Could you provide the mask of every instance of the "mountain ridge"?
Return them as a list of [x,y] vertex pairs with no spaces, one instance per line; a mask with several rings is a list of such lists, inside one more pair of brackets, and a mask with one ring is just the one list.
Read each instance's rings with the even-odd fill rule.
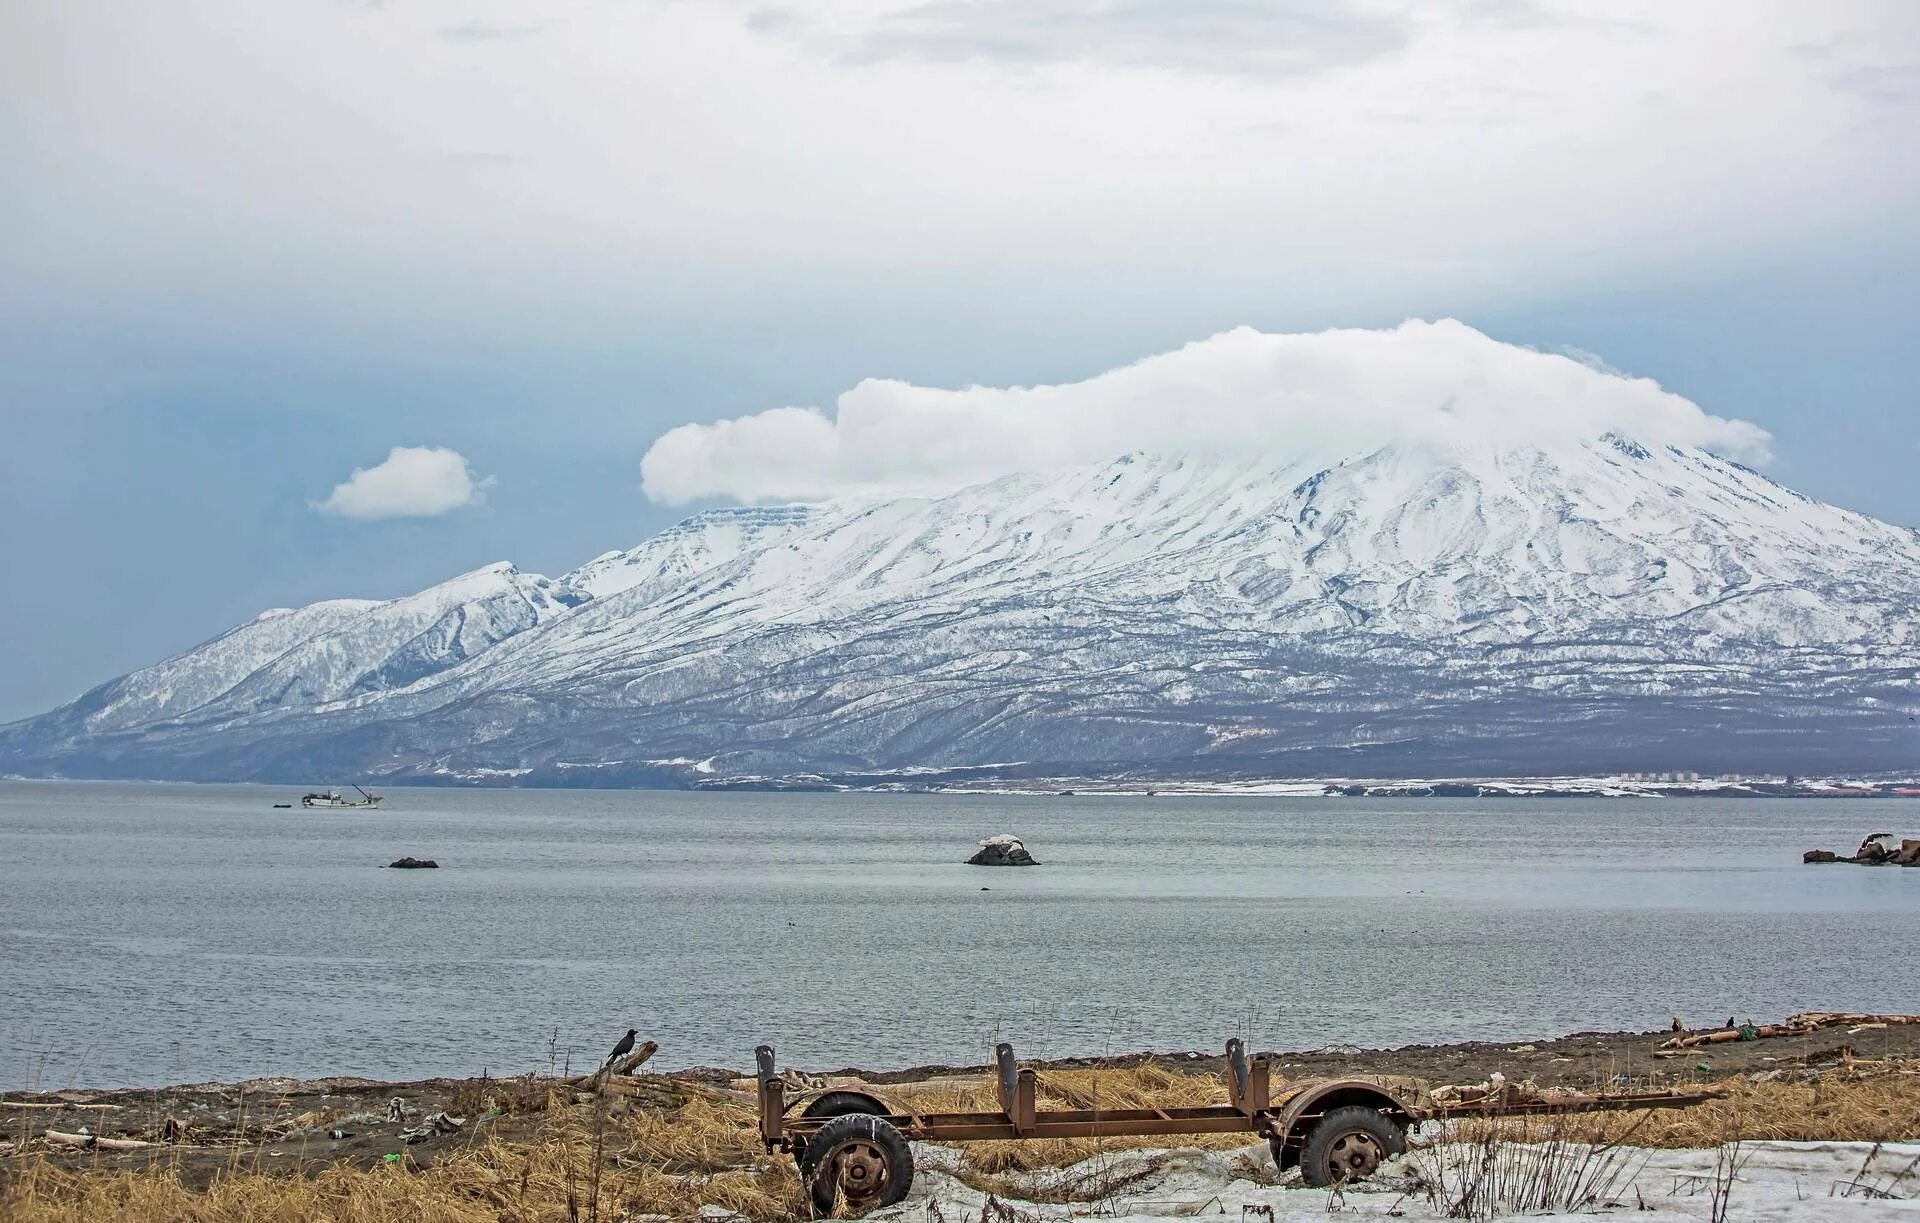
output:
[[1058,775],[1269,776],[1544,772],[1615,768],[1910,767],[1920,756],[1906,722],[1920,707],[1920,533],[1811,500],[1727,458],[1610,435],[1553,445],[1403,442],[1343,455],[1130,454],[1090,466],[1002,477],[947,494],[709,510],[552,580],[494,564],[398,601],[323,603],[256,620],[41,716],[0,728],[0,770],[81,775],[293,779],[346,770],[357,776],[559,784],[705,784],[729,778],[992,766]]

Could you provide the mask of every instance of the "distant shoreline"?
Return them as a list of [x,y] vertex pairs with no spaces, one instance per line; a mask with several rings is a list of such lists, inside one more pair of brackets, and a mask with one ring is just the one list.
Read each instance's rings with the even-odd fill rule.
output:
[[[544,776],[405,776],[360,778],[365,785],[395,788],[513,790],[573,790],[609,792],[772,793],[1037,797],[1176,797],[1546,799],[1551,798],[1920,799],[1920,778],[1844,777],[1794,779],[1790,781],[1707,778],[1679,781],[1623,776],[1397,778],[1241,778],[1217,780],[1083,777],[1071,776],[1019,778],[981,776],[987,769],[964,768],[841,775],[815,774],[699,778],[680,785],[591,785]],[[41,777],[5,773],[0,783],[38,784],[301,787],[315,784],[307,781]]]

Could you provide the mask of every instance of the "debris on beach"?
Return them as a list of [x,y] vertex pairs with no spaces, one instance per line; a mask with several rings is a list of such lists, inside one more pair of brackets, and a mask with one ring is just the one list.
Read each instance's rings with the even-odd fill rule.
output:
[[426,1141],[438,1134],[451,1134],[459,1132],[465,1125],[465,1118],[452,1117],[446,1111],[439,1111],[425,1117],[421,1125],[400,1132],[399,1137],[403,1143],[411,1145]]
[[390,869],[438,869],[438,861],[431,859],[418,859],[410,856],[406,856],[389,864]]
[[988,866],[1026,866],[1038,864],[1018,837],[1008,834],[1001,834],[981,841],[979,851],[967,860],[966,864]]
[[[1777,1024],[1755,1025],[1751,1020],[1739,1025],[1729,1022],[1725,1027],[1704,1032],[1680,1032],[1661,1043],[1658,1051],[1675,1051],[1691,1049],[1702,1045],[1806,1035],[1827,1028],[1844,1027],[1849,1034],[1898,1026],[1920,1025],[1920,1015],[1823,1012],[1809,1012],[1792,1016]],[[1675,1053],[1659,1053],[1674,1057]]]
[[1864,865],[1877,865],[1920,866],[1920,840],[1897,838],[1893,833],[1872,833],[1865,838],[1852,856],[1844,858],[1828,850],[1811,850],[1803,854],[1803,864],[1840,862]]
[[144,1149],[154,1146],[152,1142],[141,1140],[108,1138],[99,1136],[84,1127],[80,1132],[72,1133],[49,1129],[43,1132],[43,1137],[50,1143],[81,1150],[93,1150],[128,1151]]
[[616,1084],[619,1079],[632,1076],[638,1067],[650,1059],[658,1050],[658,1043],[648,1039],[622,1055],[619,1050],[596,1070],[564,1080],[568,1086],[587,1089],[589,1093],[596,1092],[611,1082]]

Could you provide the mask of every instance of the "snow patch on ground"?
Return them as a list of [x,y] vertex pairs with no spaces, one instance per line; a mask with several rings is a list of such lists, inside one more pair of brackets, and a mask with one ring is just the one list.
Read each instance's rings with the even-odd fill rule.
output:
[[[915,1144],[915,1184],[905,1202],[867,1217],[949,1223],[1020,1223],[1077,1218],[1159,1221],[1225,1216],[1236,1220],[1272,1218],[1277,1223],[1304,1223],[1342,1216],[1430,1220],[1450,1217],[1419,1185],[1421,1174],[1441,1165],[1456,1173],[1479,1156],[1477,1147],[1455,1143],[1416,1151],[1387,1165],[1375,1180],[1340,1192],[1269,1184],[1274,1168],[1263,1144],[1232,1151],[1138,1150],[1102,1155],[1069,1167],[1029,1173],[1024,1195],[997,1196],[1001,1209],[990,1208],[987,1193],[963,1183],[960,1153],[952,1148]],[[1920,1219],[1920,1142],[1893,1144],[1822,1142],[1751,1142],[1739,1145],[1726,1218],[1751,1223]],[[1616,1153],[1622,1173],[1602,1200],[1574,1211],[1505,1210],[1498,1217],[1556,1218],[1591,1217],[1620,1211],[1650,1222],[1710,1219],[1719,1151],[1706,1150],[1627,1150]],[[1112,1187],[1100,1199],[1066,1204],[1045,1201],[1066,1187]]]

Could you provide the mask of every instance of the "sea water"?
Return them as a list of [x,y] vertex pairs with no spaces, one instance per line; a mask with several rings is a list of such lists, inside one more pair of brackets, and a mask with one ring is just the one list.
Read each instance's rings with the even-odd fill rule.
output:
[[[629,1026],[659,1043],[658,1065],[748,1067],[756,1043],[777,1043],[784,1063],[814,1068],[984,1062],[999,1038],[1031,1057],[1217,1047],[1231,1034],[1274,1049],[1545,1037],[1572,1031],[1774,1019],[1804,1008],[1920,1010],[1910,943],[1920,924],[1920,870],[1801,865],[1805,848],[1850,851],[1868,831],[1920,832],[1920,803],[1855,800],[1465,800],[390,789],[378,810],[274,810],[300,787],[0,782],[0,1086],[141,1085],[276,1075],[402,1078],[552,1070],[594,1063]],[[1019,834],[1042,866],[992,869],[962,865],[982,837]],[[438,871],[383,869],[402,855],[438,859]]]

